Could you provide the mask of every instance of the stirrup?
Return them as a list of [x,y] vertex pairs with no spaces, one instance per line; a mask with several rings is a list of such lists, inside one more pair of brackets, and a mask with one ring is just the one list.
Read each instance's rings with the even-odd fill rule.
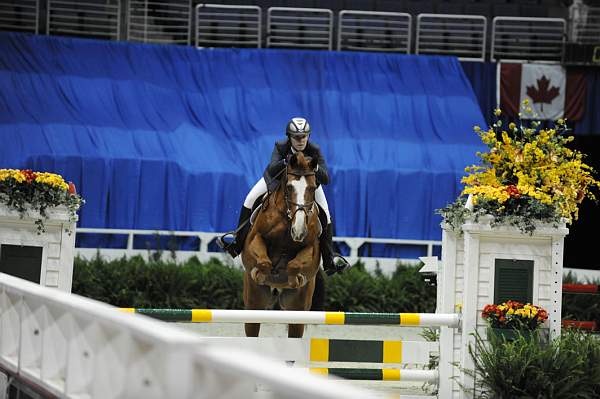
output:
[[[236,249],[236,235],[234,231],[230,231],[216,238],[216,242],[219,247],[224,251],[234,258],[240,255]],[[225,237],[232,235],[233,239],[230,243],[225,242]]]
[[351,268],[350,263],[340,254],[334,253],[332,257],[332,264],[325,266],[324,264],[324,270],[327,275],[330,276],[336,273],[342,273]]
[[336,270],[336,273],[342,273],[351,268],[352,267],[350,263],[340,254],[338,253],[334,253],[333,258],[334,262],[334,266]]

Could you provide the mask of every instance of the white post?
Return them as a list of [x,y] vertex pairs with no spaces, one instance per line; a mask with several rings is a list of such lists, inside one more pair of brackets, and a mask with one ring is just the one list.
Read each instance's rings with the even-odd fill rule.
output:
[[[437,286],[437,295],[439,302],[436,309],[437,312],[446,313],[457,313],[455,300],[456,294],[456,282],[457,264],[456,260],[457,244],[457,235],[450,230],[448,226],[443,226],[442,235],[442,254],[441,269],[438,273]],[[460,360],[454,357],[455,341],[455,337],[460,341],[460,334],[458,328],[441,327],[439,343],[440,345],[438,398],[451,398],[455,397],[454,388],[456,383],[453,378],[459,371],[453,364]]]
[[469,346],[475,345],[475,339],[473,335],[476,331],[478,306],[477,301],[477,297],[479,269],[479,236],[470,232],[464,231],[464,280],[463,303],[463,315],[462,322],[460,358],[461,372],[461,391],[460,398],[474,398],[474,379],[471,373],[474,369],[474,363],[469,352]]

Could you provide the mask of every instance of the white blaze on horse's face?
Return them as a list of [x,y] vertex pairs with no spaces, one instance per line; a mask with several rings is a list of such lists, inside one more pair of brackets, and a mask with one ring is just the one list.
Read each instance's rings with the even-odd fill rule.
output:
[[[302,209],[298,209],[294,214],[294,218],[292,219],[291,234],[293,240],[297,242],[302,242],[306,238],[308,231],[306,223],[306,212]],[[302,176],[299,180],[289,181],[288,184],[292,186],[296,197],[295,202],[299,205],[305,205],[305,196],[307,185],[306,177]]]

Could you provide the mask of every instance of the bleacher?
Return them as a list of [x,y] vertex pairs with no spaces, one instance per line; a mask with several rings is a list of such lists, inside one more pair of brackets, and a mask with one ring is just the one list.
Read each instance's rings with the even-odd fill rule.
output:
[[418,54],[454,55],[463,60],[488,61],[508,60],[561,62],[565,64],[587,64],[600,63],[600,0],[589,0],[573,4],[573,0],[449,0],[227,0],[201,2],[194,0],[84,0],[1,0],[0,5],[0,30],[155,43],[163,43],[209,47],[293,48],[327,50],[378,51]]

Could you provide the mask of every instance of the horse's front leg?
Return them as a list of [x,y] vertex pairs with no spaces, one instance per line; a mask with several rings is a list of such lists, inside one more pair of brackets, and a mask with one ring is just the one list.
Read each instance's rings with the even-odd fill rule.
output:
[[297,253],[296,257],[289,261],[287,266],[288,282],[290,288],[298,288],[304,286],[307,282],[313,278],[318,270],[319,260],[318,261],[319,251],[318,244],[313,244],[304,248]]
[[[272,267],[272,263],[268,255],[266,244],[262,236],[256,233],[247,248],[249,257],[251,258],[252,262],[248,262],[250,266],[248,271],[250,275],[251,279],[261,286],[266,282],[268,277],[271,273]],[[248,264],[245,261],[244,264]]]

